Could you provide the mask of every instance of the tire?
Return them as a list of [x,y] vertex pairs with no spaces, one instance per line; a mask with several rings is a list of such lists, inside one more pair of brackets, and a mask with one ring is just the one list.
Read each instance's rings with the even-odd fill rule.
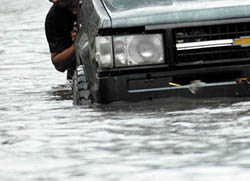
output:
[[88,82],[87,82],[83,67],[81,64],[80,66],[78,66],[74,73],[72,80],[72,85],[73,103],[75,105],[83,105],[92,102],[91,99],[91,95],[89,89]]

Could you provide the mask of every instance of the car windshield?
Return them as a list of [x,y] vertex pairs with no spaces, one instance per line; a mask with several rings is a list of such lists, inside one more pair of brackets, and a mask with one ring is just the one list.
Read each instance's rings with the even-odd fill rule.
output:
[[117,11],[130,10],[136,8],[150,7],[159,6],[166,6],[171,5],[175,3],[179,3],[183,2],[187,3],[188,2],[195,2],[193,1],[202,2],[220,1],[222,0],[103,0],[107,7],[110,11]]

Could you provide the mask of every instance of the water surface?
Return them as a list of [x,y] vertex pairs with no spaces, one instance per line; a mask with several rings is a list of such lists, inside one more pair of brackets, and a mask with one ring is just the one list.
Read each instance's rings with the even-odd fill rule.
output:
[[153,181],[172,180],[191,181],[200,180],[204,181],[219,180],[248,180],[250,176],[250,99],[218,99],[208,100],[172,99],[153,102],[143,102],[134,104],[118,103],[105,106],[89,105],[78,107],[72,105],[70,84],[65,79],[66,75],[56,71],[50,61],[49,51],[44,32],[44,19],[51,4],[45,0],[41,1],[28,0],[24,1],[13,1],[1,0],[0,15],[0,135],[0,181],[7,181],[80,181],[85,180],[92,181]]

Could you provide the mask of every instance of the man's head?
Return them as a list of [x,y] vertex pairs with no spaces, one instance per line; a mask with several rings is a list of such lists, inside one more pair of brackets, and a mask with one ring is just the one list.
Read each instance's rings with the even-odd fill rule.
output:
[[74,13],[76,13],[77,4],[78,0],[48,0],[53,3],[57,6],[65,8],[67,8],[73,12]]

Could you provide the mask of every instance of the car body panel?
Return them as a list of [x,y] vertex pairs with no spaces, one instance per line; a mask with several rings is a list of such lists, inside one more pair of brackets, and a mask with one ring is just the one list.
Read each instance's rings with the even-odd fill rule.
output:
[[[120,27],[128,27],[148,25],[156,24],[179,23],[186,22],[203,21],[207,21],[225,19],[246,17],[250,17],[250,1],[242,0],[235,1],[235,0],[197,0],[176,1],[169,3],[171,1],[161,0],[136,0],[137,4],[130,0],[103,0],[111,18],[112,26],[113,28]],[[112,1],[114,5],[112,7]],[[113,8],[117,6],[117,9]]]

